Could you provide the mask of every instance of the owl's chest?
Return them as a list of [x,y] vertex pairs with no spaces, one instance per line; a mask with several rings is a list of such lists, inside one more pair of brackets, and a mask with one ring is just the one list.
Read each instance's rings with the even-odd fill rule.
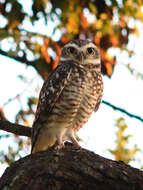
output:
[[74,80],[71,84],[71,89],[73,84],[73,86],[76,85],[77,93],[75,99],[77,98],[78,99],[78,103],[75,116],[72,122],[72,125],[75,131],[78,131],[88,120],[102,96],[102,90],[103,88],[102,79],[100,75],[95,75],[89,72],[83,80],[79,80],[79,84],[78,82],[74,83]]
[[100,93],[98,89],[100,84],[99,78],[98,76],[93,74],[90,72],[89,72],[85,74],[87,75],[80,75],[78,72],[77,75],[73,75],[68,83],[65,88],[62,95],[64,102],[65,100],[71,109],[73,108],[74,110],[75,108],[79,109],[82,103],[85,107],[88,101],[91,108],[92,107],[96,104],[96,100],[98,97]]
[[100,95],[98,88],[100,82],[98,82],[98,76],[94,75],[91,73],[87,73],[86,75],[82,75],[73,73],[68,81],[59,97],[57,102],[54,107],[53,112],[54,119],[58,122],[66,122],[70,124],[71,123],[75,126],[80,126],[84,124],[87,121],[95,107],[95,106]]
[[77,91],[80,97],[81,95],[82,99],[84,96],[91,96],[91,97],[96,95],[97,91],[97,86],[99,85],[98,82],[98,76],[93,74],[92,72],[87,72],[85,75],[81,76],[80,75],[74,76],[70,82],[70,85],[71,89],[75,90],[73,89],[77,90]]

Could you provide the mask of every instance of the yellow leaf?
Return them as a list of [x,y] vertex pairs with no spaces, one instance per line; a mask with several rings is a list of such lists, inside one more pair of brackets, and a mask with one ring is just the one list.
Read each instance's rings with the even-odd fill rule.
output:
[[125,3],[126,6],[132,6],[132,0],[126,0]]
[[138,28],[136,26],[132,29],[134,30],[134,34],[138,37],[140,36]]
[[29,126],[30,124],[28,120],[24,121],[24,126]]
[[36,41],[35,43],[35,50],[36,54],[38,52],[40,52],[41,48],[41,47]]
[[77,12],[73,12],[69,13],[68,23],[66,25],[68,33],[72,33],[77,34],[79,31],[79,27],[78,29],[79,25],[79,18],[76,13]]
[[103,13],[101,13],[100,16],[100,18],[104,20],[107,19],[107,14]]
[[101,29],[103,25],[103,24],[102,20],[98,19],[100,20],[97,20],[95,24],[96,24],[96,29]]
[[142,7],[138,8],[137,12],[135,13],[135,17],[140,20],[143,21],[143,12],[141,8]]
[[90,2],[89,5],[89,7],[93,14],[94,12],[95,16],[97,14],[97,10],[93,3]]
[[109,61],[113,59],[112,55],[111,57],[109,53],[106,53],[105,55],[105,59],[109,60]]
[[124,139],[122,139],[120,143],[120,146],[124,148],[125,148],[125,146],[127,143],[128,142]]

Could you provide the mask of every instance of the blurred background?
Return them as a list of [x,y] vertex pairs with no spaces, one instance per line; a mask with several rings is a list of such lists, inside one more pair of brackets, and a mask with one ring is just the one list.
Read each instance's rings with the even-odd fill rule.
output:
[[[103,101],[97,113],[93,113],[89,121],[79,132],[80,145],[102,156],[115,160],[121,160],[133,166],[141,169],[143,166],[143,90],[143,0],[86,0],[61,0],[0,0],[0,120],[7,120],[13,123],[18,123],[31,128],[40,90],[44,81],[50,72],[56,68],[62,47],[69,41],[76,38],[85,39],[92,39],[100,49],[104,84],[104,90]],[[29,154],[30,152],[30,139],[27,137],[22,137],[0,130],[0,176],[4,171],[4,169],[14,161]]]

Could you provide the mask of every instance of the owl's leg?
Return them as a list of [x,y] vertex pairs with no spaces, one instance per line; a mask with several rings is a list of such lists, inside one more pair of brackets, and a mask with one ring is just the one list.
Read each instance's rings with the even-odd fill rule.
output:
[[65,147],[64,142],[63,143],[62,138],[58,138],[54,149],[57,150],[59,150]]
[[65,136],[68,138],[65,140],[71,140],[71,141],[73,144],[72,149],[80,149],[81,148],[75,136],[75,132],[73,128],[74,127],[69,127],[68,130],[67,129]]
[[53,149],[57,150],[61,149],[65,147],[63,137],[65,133],[66,129],[67,128],[62,127],[64,128],[60,128],[62,129],[58,131],[57,136],[57,140],[55,146],[55,148]]
[[78,149],[82,148],[81,147],[78,142],[74,135],[72,135],[71,137],[70,135],[70,140],[71,140],[73,144],[73,148]]

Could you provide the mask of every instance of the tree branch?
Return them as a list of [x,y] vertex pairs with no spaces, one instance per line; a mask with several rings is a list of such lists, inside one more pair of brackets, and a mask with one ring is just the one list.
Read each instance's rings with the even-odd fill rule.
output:
[[32,128],[30,127],[26,127],[22,125],[16,124],[12,124],[11,122],[3,120],[0,120],[0,130],[2,130],[12,133],[16,135],[23,136],[31,137]]
[[[42,60],[39,59],[31,61],[28,61],[25,54],[21,57],[17,56],[13,56],[9,54],[9,53],[4,51],[0,49],[0,54],[9,58],[13,59],[13,60],[21,62],[21,63],[25,63],[27,65],[33,66],[39,74],[43,77],[41,72],[39,68],[39,66],[37,66],[37,63],[41,62]],[[44,61],[43,62],[44,64]]]
[[9,167],[6,169],[0,181],[0,189],[12,189],[19,190],[23,189],[30,190],[32,189],[37,190],[47,190],[51,189],[58,190],[86,190],[96,190],[94,189],[107,190],[143,190],[143,172],[128,165],[120,161],[115,161],[104,158],[90,151],[83,149],[80,150],[68,149],[68,147],[65,149],[61,149],[58,151],[54,151],[52,148],[45,151],[29,155],[15,162]]
[[13,60],[19,61],[28,65],[30,65],[34,66],[34,61],[28,61],[25,56],[21,57],[15,56],[15,57],[11,55],[7,52],[4,51],[0,49],[0,54],[8,57],[8,58],[15,59]]
[[[10,53],[4,51],[0,49],[0,54],[7,57],[12,59],[16,61],[18,61],[22,63],[25,63],[26,65],[34,67],[36,70],[41,76],[42,78],[43,76],[43,80],[45,78],[44,74],[44,70],[48,71],[46,72],[51,72],[52,70],[52,62],[49,64],[47,64],[45,60],[40,58],[38,59],[36,59],[32,61],[28,61],[26,57],[26,56],[25,52],[24,55],[21,57],[17,56],[13,56],[9,54]],[[39,63],[42,63],[42,67],[38,66],[41,64]]]
[[102,103],[114,109],[115,110],[117,110],[129,116],[130,117],[134,118],[142,122],[143,122],[143,118],[141,118],[141,117],[131,113],[122,108],[116,106],[108,102],[103,100]]

